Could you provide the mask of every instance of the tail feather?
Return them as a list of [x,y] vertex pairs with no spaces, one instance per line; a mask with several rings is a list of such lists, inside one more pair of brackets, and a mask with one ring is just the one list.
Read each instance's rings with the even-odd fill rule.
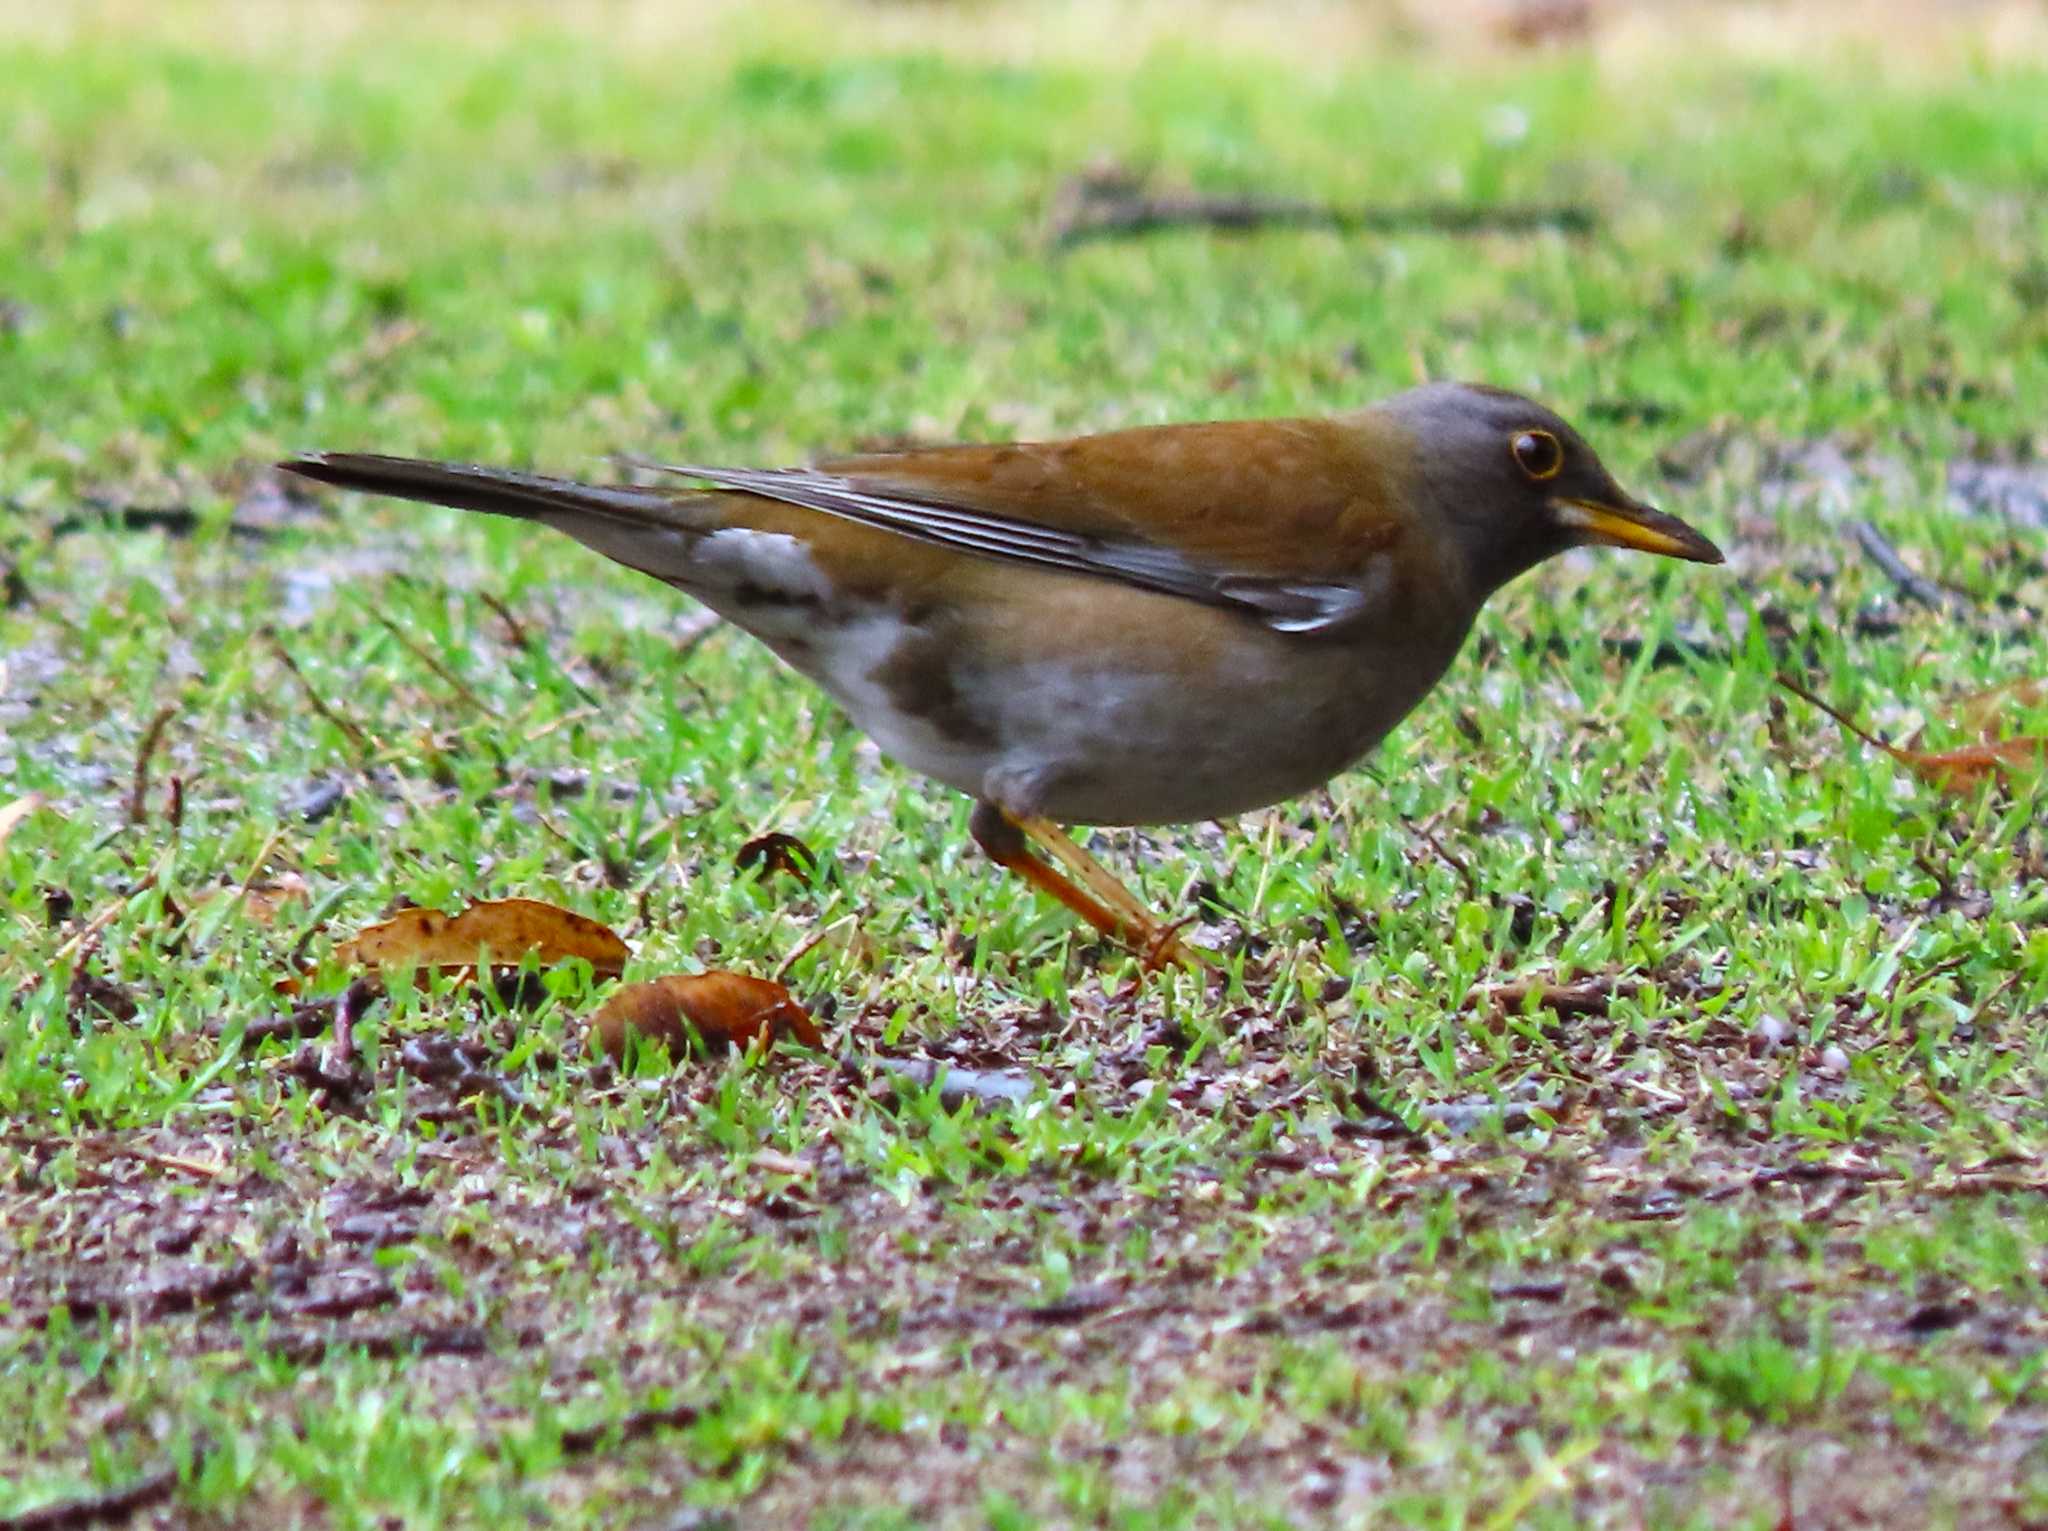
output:
[[695,557],[706,536],[726,524],[718,506],[730,496],[627,486],[603,486],[490,467],[351,453],[307,453],[282,462],[277,466],[299,476],[348,489],[517,518],[550,526],[617,562],[699,593],[706,576]]
[[490,467],[368,454],[317,452],[302,454],[280,462],[277,467],[301,477],[343,488],[462,509],[563,524],[565,518],[592,515],[639,525],[654,525],[689,531],[705,530],[701,504],[693,515],[688,500],[665,490],[628,486],[603,486]]

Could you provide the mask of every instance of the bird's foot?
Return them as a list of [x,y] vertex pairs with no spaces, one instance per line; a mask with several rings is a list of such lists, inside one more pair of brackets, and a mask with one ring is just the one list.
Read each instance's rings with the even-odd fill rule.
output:
[[[1128,888],[1050,820],[1035,816],[1014,816],[988,802],[978,802],[970,821],[971,832],[990,858],[1053,897],[1105,935],[1134,951],[1149,972],[1171,965],[1202,966],[1201,956],[1179,939],[1180,922],[1163,922],[1144,906]],[[1065,866],[1066,872],[1037,855],[1033,842]]]

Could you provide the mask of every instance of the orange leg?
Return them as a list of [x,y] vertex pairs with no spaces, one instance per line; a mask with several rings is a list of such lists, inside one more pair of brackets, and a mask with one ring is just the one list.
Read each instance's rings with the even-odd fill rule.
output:
[[[1148,969],[1156,970],[1171,963],[1199,964],[1197,956],[1180,942],[1173,927],[1160,921],[1113,875],[1048,819],[1013,817],[989,802],[978,802],[969,821],[972,834],[991,859],[1053,897],[1105,935],[1135,950]],[[1033,850],[1033,841],[1064,863],[1073,876],[1048,863]]]

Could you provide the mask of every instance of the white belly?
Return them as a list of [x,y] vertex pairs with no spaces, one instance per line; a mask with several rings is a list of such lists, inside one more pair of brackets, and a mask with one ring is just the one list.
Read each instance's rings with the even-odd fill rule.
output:
[[1465,624],[1374,635],[1363,641],[1275,633],[1246,618],[1109,583],[1002,567],[1001,588],[962,589],[919,624],[889,606],[851,604],[820,579],[803,545],[786,536],[733,529],[702,540],[671,578],[742,626],[826,690],[884,752],[907,768],[1014,812],[1088,824],[1176,823],[1231,816],[1295,796],[1322,784],[1376,745],[1440,677],[1462,641]]
[[1313,642],[1304,656],[1294,640],[1261,633],[1220,668],[1137,670],[1121,656],[984,666],[964,652],[946,682],[978,727],[975,738],[934,726],[913,698],[876,680],[900,644],[920,638],[892,615],[876,612],[835,628],[833,638],[802,655],[784,654],[818,681],[887,755],[912,770],[1016,812],[1041,814],[1063,822],[1112,825],[1186,822],[1232,816],[1313,790],[1373,748],[1440,676],[1456,644],[1407,657],[1395,676],[1367,674],[1343,645]]

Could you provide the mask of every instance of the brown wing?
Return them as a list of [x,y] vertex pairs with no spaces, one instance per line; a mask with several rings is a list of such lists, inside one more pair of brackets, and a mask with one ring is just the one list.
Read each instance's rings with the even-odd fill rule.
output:
[[1381,423],[1356,415],[1346,421],[1285,420],[1156,427],[1051,443],[953,447],[839,459],[808,470],[732,470],[679,465],[673,471],[724,488],[789,503],[938,546],[1095,576],[1247,613],[1283,632],[1321,632],[1345,626],[1372,606],[1387,583],[1381,559],[1400,531],[1385,508],[1398,500]]

